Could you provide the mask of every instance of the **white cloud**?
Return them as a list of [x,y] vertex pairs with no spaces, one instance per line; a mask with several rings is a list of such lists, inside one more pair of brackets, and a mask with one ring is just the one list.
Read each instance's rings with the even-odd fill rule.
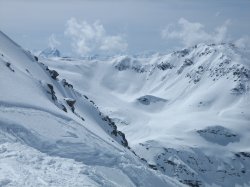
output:
[[101,50],[107,51],[111,50],[112,51],[119,49],[121,51],[125,51],[127,47],[127,43],[123,40],[122,36],[108,36],[103,39],[102,44],[100,47]]
[[240,48],[244,48],[250,50],[250,37],[248,36],[244,36],[235,41],[235,45]]
[[175,39],[180,41],[183,45],[187,47],[190,46],[200,43],[219,43],[228,41],[229,39],[228,34],[227,36],[228,27],[230,24],[230,20],[225,21],[221,26],[216,28],[213,32],[209,33],[210,32],[205,31],[205,26],[202,24],[198,22],[191,22],[183,18],[179,18],[178,25],[172,25],[174,24],[167,25],[165,29],[162,30],[162,38],[167,39]]
[[48,42],[48,44],[50,48],[55,48],[61,44],[56,38],[54,34],[53,34],[49,37]]
[[65,33],[65,35],[70,37],[71,39],[71,43],[74,50],[77,54],[82,55],[90,53],[107,52],[111,53],[114,52],[119,52],[124,51],[126,50],[128,45],[127,44],[122,35],[107,35],[107,34],[102,24],[101,24],[97,21],[92,24],[87,23],[86,21],[80,22],[78,22],[75,18],[71,18],[71,19],[67,21]]

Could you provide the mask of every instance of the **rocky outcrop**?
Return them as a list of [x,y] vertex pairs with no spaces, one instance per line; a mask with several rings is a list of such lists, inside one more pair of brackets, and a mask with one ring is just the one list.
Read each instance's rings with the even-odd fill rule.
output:
[[128,147],[128,142],[125,137],[125,134],[120,131],[117,130],[117,126],[116,125],[109,116],[106,116],[101,113],[100,112],[100,116],[101,116],[103,121],[105,121],[108,125],[109,127],[108,128],[104,127],[109,134],[117,141],[123,145],[124,147]]
[[206,128],[201,130],[197,130],[197,133],[202,137],[208,141],[222,145],[226,145],[230,143],[239,141],[240,139],[240,138],[236,133],[232,132],[233,131],[229,129],[221,126],[210,126]]
[[56,80],[59,74],[57,71],[53,70],[48,70],[50,74],[51,78],[54,78],[52,79]]
[[185,59],[182,66],[176,71],[178,72],[176,73],[181,74],[185,68],[194,64],[194,62],[190,59]]
[[71,108],[71,109],[73,113],[75,109],[74,105],[76,102],[76,100],[71,98],[64,98],[64,99],[70,108]]
[[144,95],[146,96],[139,97],[137,100],[138,102],[144,105],[149,105],[153,103],[164,102],[162,103],[167,102],[167,100],[162,98],[157,97],[152,95]]
[[[250,165],[250,153],[246,152],[242,152],[234,153],[230,158],[223,160],[215,155],[213,156],[204,154],[202,151],[197,148],[191,148],[179,149],[156,146],[158,147],[152,146],[150,142],[146,143],[141,143],[136,152],[140,152],[139,156],[150,154],[151,151],[155,152],[154,159],[149,162],[149,164],[152,169],[160,171],[168,176],[177,178],[180,182],[189,186],[194,187],[200,187],[212,184],[206,184],[206,180],[211,181],[215,184],[219,186],[224,186],[227,184],[231,185],[231,181],[233,181],[239,185],[244,187],[244,183],[243,181],[247,180],[248,176],[250,172],[248,168]],[[147,158],[143,158],[144,162],[148,163]]]

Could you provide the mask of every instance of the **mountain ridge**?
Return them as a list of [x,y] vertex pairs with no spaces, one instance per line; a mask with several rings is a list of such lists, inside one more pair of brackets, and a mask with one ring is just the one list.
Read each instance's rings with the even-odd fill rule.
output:
[[[0,95],[0,158],[5,164],[0,164],[0,184],[7,185],[23,185],[27,186],[31,184],[60,186],[60,175],[52,169],[56,167],[67,180],[63,180],[68,185],[81,186],[84,180],[86,184],[94,186],[224,186],[246,185],[250,183],[248,176],[250,171],[249,140],[250,105],[249,82],[250,77],[249,64],[249,56],[231,44],[206,45],[202,44],[168,54],[161,54],[149,56],[119,56],[99,59],[47,58],[36,59],[31,53],[27,52],[0,33],[1,90]],[[12,169],[16,172],[17,176],[28,177],[29,184],[19,177],[10,178]],[[29,152],[35,157],[35,162],[29,162]],[[21,173],[16,169],[16,165],[24,168]],[[63,168],[70,170],[71,166],[74,171],[72,175]],[[49,172],[53,177],[49,178],[42,172]],[[33,170],[34,174],[24,175],[29,170]],[[8,157],[9,153],[13,153],[13,157]],[[40,175],[39,180],[33,180]],[[38,164],[43,164],[39,169]],[[2,173],[3,169],[7,172]]]
[[[213,184],[220,186],[231,186],[248,184],[249,161],[248,157],[238,156],[242,151],[246,156],[249,151],[248,147],[249,119],[250,114],[248,109],[250,105],[249,98],[249,80],[250,76],[249,65],[249,56],[232,44],[202,44],[168,54],[137,57],[125,55],[109,59],[73,60],[69,64],[62,59],[55,62],[48,60],[47,64],[62,73],[70,80],[75,83],[76,89],[83,92],[94,100],[102,111],[110,116],[125,134],[131,147],[140,158],[148,163],[152,169],[158,170],[167,175],[176,178],[183,183],[192,186],[209,186]],[[162,100],[167,102],[157,102]]]
[[[82,184],[94,186],[118,186],[119,180],[122,180],[124,185],[129,186],[143,185],[144,186],[150,186],[151,181],[160,186],[165,186],[166,184],[170,186],[182,186],[178,182],[152,170],[130,151],[124,134],[117,130],[116,126],[107,115],[101,113],[95,103],[75,90],[72,84],[63,79],[57,72],[42,63],[30,53],[18,46],[1,32],[0,35],[0,80],[1,92],[0,107],[0,185],[13,186],[61,186],[63,180],[63,185],[70,186],[82,186]],[[143,180],[139,180],[140,176],[134,174],[139,172],[144,174]]]

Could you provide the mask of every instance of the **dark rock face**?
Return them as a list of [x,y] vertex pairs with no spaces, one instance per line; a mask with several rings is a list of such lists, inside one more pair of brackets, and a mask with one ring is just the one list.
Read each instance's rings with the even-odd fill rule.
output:
[[11,63],[7,62],[6,61],[6,66],[13,72],[15,72],[13,68],[11,67]]
[[51,77],[55,80],[56,80],[59,74],[57,71],[53,70],[48,70],[50,74]]
[[90,99],[85,95],[83,95],[85,99],[89,100],[87,99]]
[[72,88],[73,90],[73,85],[68,83],[64,78],[62,81],[64,87]]
[[206,48],[205,49],[205,50],[199,54],[199,57],[208,55],[214,52],[215,50],[209,47],[208,47]]
[[150,104],[150,100],[148,98],[142,97],[143,98],[139,98],[138,101],[141,101],[139,102],[145,105],[149,105]]
[[76,100],[69,98],[65,98],[65,100],[70,107],[73,107],[76,102]]
[[190,53],[189,49],[185,49],[177,51],[176,51],[172,53],[172,56],[183,57],[184,57]]
[[149,167],[154,170],[158,170],[156,165],[152,164],[148,164]]
[[250,153],[248,152],[241,152],[237,153],[234,155],[240,158],[246,159],[250,159]]
[[34,56],[35,61],[39,62],[38,61],[38,57],[36,56]]
[[180,180],[180,182],[189,186],[194,187],[200,187],[202,184],[202,182],[197,180]]
[[75,105],[76,101],[75,99],[68,98],[63,99],[65,100],[69,107],[71,107],[72,112],[76,111],[75,110],[74,103]]
[[144,105],[150,105],[152,103],[163,102],[167,102],[167,100],[165,99],[150,95],[147,95],[143,96],[137,99],[137,101],[140,101],[138,102]]
[[59,73],[57,71],[49,69],[50,68],[42,63],[39,63],[45,71],[49,73],[50,77],[55,80],[57,80],[57,78],[59,75]]
[[236,87],[231,90],[231,93],[234,94],[239,95],[243,94],[247,91],[248,91],[249,88],[246,87],[248,86],[244,85],[246,84],[240,83],[236,85]]
[[218,80],[221,78],[226,76],[227,78],[230,77],[234,79],[234,82],[239,82],[245,84],[245,82],[249,81],[250,77],[250,70],[240,64],[234,64],[230,66],[231,60],[226,58],[227,59],[225,59],[215,67],[214,68],[210,68],[209,71],[210,75],[209,76],[214,78],[214,80]]
[[164,71],[168,69],[172,69],[174,66],[171,64],[167,62],[161,62],[161,63],[157,65],[157,68]]
[[192,72],[186,74],[186,78],[187,77],[191,79],[189,82],[191,82],[191,80],[192,80],[194,84],[198,83],[201,79],[202,76],[205,71],[205,68],[203,66],[199,66],[197,70],[196,68],[195,73],[194,71],[190,71]]
[[65,112],[67,112],[67,108],[63,105],[61,105],[61,109]]
[[236,142],[240,140],[240,137],[236,134],[231,131],[231,130],[221,126],[210,126],[206,128],[201,130],[199,130],[196,132],[200,134],[200,136],[201,136],[208,141],[216,143],[222,145],[226,145],[232,142]]
[[[200,149],[194,148],[190,148],[186,150],[182,150],[173,148],[159,147],[158,144],[156,148],[150,141],[148,142],[140,143],[140,147],[137,148],[144,153],[138,156],[146,156],[147,152],[153,151],[154,153],[157,152],[154,157],[153,162],[150,158],[150,164],[148,164],[151,169],[157,170],[170,177],[174,177],[182,183],[192,187],[198,187],[205,186],[206,179],[209,179],[209,181],[214,181],[214,185],[223,186],[232,180],[241,186],[244,186],[244,180],[247,179],[250,171],[248,169],[250,162],[250,152],[238,152],[233,155],[230,160],[221,160],[214,156],[204,154]],[[148,163],[147,158],[145,159],[144,157],[140,159],[147,163]]]
[[51,95],[51,98],[52,100],[58,108],[62,109],[64,112],[67,112],[67,108],[62,104],[58,102],[56,94],[54,90],[53,85],[49,84],[47,84],[47,88],[46,89],[48,88],[49,91],[46,92]]
[[139,73],[143,73],[146,72],[146,68],[140,64],[139,63],[137,60],[132,59],[129,57],[125,57],[125,58],[118,62],[114,67],[119,71],[132,70]]
[[190,59],[185,59],[184,62],[185,63],[182,65],[187,66],[193,65],[193,61]]
[[185,68],[194,64],[194,62],[190,59],[185,59],[183,65],[181,66],[177,72],[179,74],[181,74]]
[[47,93],[51,94],[52,100],[55,101],[57,100],[57,98],[55,94],[55,92],[53,88],[53,85],[49,84],[47,84],[47,85],[49,89],[51,91]]
[[113,121],[108,116],[104,116],[101,112],[100,115],[102,116],[102,120],[108,123],[108,124],[110,128],[108,129],[107,129],[109,133],[113,136],[114,136],[114,140],[115,139],[119,142],[125,147],[128,147],[128,142],[125,137],[125,134],[120,131],[117,130],[117,127]]

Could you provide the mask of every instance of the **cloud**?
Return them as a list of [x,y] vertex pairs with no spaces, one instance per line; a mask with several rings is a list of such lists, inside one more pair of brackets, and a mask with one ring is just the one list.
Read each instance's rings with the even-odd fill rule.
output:
[[205,26],[202,24],[198,22],[191,22],[183,18],[180,18],[177,25],[171,24],[168,25],[163,29],[161,34],[163,39],[175,39],[179,41],[186,47],[194,45],[200,43],[218,43],[225,42],[229,40],[229,38],[227,34],[228,30],[228,26],[230,25],[230,20],[225,21],[221,26],[217,27],[214,31],[210,33],[206,31],[205,30]]
[[54,34],[51,34],[51,35],[48,40],[48,44],[50,48],[55,48],[61,44],[56,38]]
[[215,13],[215,16],[218,17],[221,15],[221,12],[219,11]]
[[126,51],[128,45],[124,39],[125,38],[121,35],[108,35],[105,30],[104,26],[97,21],[92,24],[87,23],[86,21],[80,22],[79,22],[74,18],[72,18],[67,21],[66,26],[65,35],[69,37],[70,37],[72,46],[74,51],[75,52],[80,55],[82,55],[92,53],[106,52],[110,53],[117,52],[121,52]]
[[244,48],[250,50],[250,37],[248,36],[244,36],[235,41],[235,45],[240,48]]

